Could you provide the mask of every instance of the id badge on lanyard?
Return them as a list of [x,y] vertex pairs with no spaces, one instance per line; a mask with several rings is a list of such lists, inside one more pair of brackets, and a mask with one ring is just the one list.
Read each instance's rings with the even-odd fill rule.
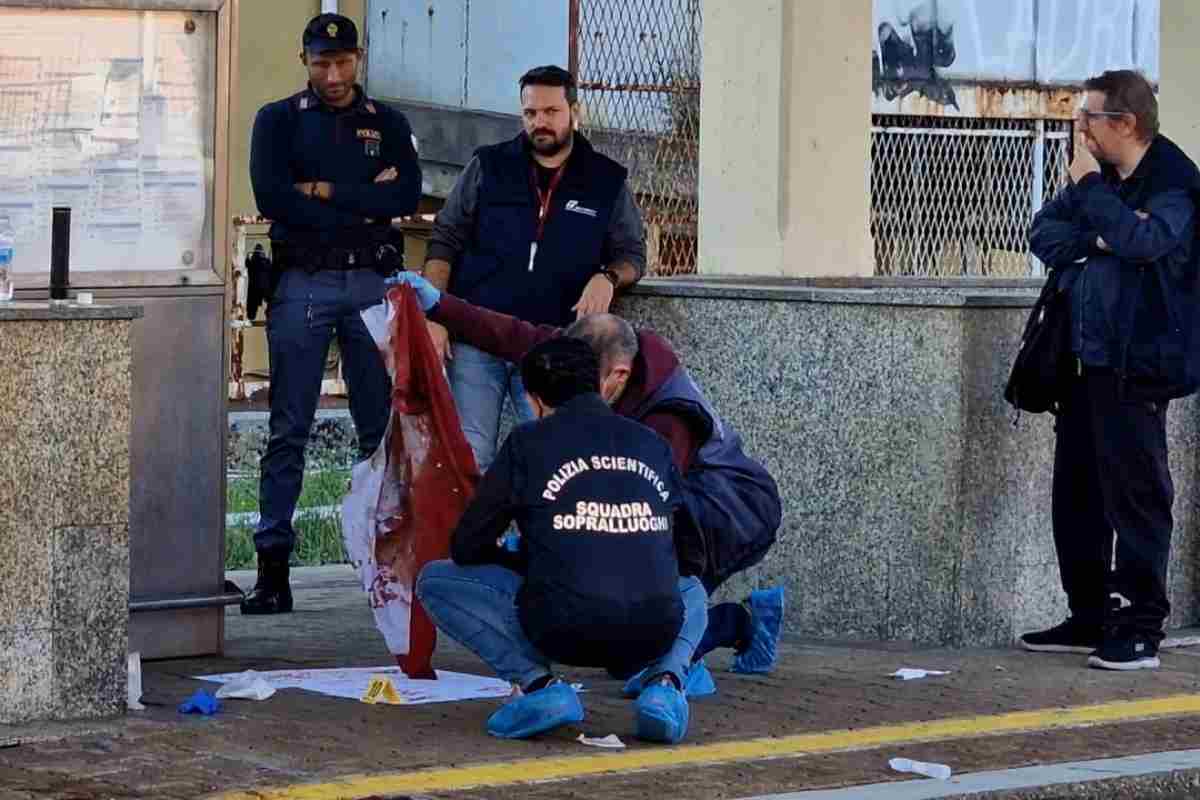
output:
[[547,190],[543,193],[539,185],[537,169],[536,165],[531,166],[531,181],[538,200],[538,216],[536,234],[530,245],[530,252],[527,272],[533,272],[540,241],[543,235],[546,222],[550,215],[552,198],[565,169],[565,163],[557,168],[551,179]]

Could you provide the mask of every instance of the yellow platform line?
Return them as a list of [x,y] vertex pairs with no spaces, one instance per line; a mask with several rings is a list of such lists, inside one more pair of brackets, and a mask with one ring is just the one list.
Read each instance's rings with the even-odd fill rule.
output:
[[904,744],[964,739],[990,735],[1028,733],[1063,728],[1179,716],[1200,713],[1200,694],[1187,694],[1167,697],[1090,705],[877,726],[854,730],[833,730],[786,736],[671,747],[646,746],[624,751],[584,756],[550,757],[371,775],[350,776],[334,781],[213,794],[211,800],[356,800],[381,795],[453,791],[568,779],[659,768],[670,768],[804,756]]

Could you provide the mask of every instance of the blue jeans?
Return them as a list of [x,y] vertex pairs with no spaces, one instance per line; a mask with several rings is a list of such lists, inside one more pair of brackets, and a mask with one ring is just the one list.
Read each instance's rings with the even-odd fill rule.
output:
[[360,317],[360,311],[382,301],[384,290],[383,278],[372,270],[320,271],[310,274],[298,269],[285,270],[268,307],[267,330],[270,365],[270,439],[261,463],[260,492],[260,521],[254,536],[256,549],[281,555],[293,551],[296,535],[291,522],[302,487],[305,460],[304,453],[317,408],[330,342],[337,336],[349,391],[350,412],[356,428],[360,457],[369,458],[380,445],[390,414],[391,382],[377,345]]
[[534,420],[533,410],[525,391],[518,366],[466,344],[455,342],[453,346],[453,358],[446,364],[449,382],[465,437],[472,449],[480,472],[485,473],[496,455],[501,417],[506,397],[511,401],[518,423]]
[[[416,592],[428,614],[440,629],[480,657],[504,680],[524,686],[550,673],[550,661],[534,647],[521,627],[516,601],[524,577],[498,565],[460,566],[448,560],[431,562],[423,569],[417,581]],[[679,578],[679,588],[684,604],[683,624],[671,649],[647,669],[647,674],[672,673],[683,684],[695,650],[707,626],[707,593],[697,577]]]

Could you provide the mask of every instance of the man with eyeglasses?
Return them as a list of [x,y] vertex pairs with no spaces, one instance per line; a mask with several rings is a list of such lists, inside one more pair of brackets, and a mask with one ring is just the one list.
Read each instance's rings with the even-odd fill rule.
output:
[[1052,498],[1052,520],[1061,578],[1071,613],[1066,621],[1050,629],[1022,635],[1020,645],[1031,651],[1089,653],[1090,666],[1116,670],[1157,669],[1158,650],[1169,608],[1165,578],[1172,530],[1173,489],[1166,442],[1166,411],[1169,400],[1194,393],[1200,381],[1196,208],[1200,190],[1200,170],[1174,143],[1159,133],[1157,101],[1151,84],[1137,71],[1109,71],[1085,82],[1086,98],[1078,114],[1070,183],[1035,218],[1030,232],[1031,252],[1049,266],[1062,270],[1062,286],[1068,290],[1072,361],[1057,419]]

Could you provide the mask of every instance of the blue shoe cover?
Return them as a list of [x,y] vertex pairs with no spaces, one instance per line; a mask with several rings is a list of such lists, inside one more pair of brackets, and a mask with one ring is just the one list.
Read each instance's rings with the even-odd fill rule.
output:
[[522,739],[547,731],[564,724],[584,721],[584,710],[574,689],[563,683],[556,683],[509,701],[489,717],[486,728],[490,734],[499,738]]
[[644,688],[643,683],[646,677],[646,669],[643,670],[630,677],[623,687],[622,691],[622,695],[627,698],[635,698],[639,696]]
[[[686,696],[692,698],[706,697],[716,694],[717,690],[714,680],[704,661],[702,660],[692,665],[686,676],[684,690]],[[627,681],[622,690],[623,697],[636,698],[641,694],[646,676],[646,670],[642,670]]]
[[688,703],[683,693],[676,689],[673,684],[658,683],[647,688],[642,692],[635,704],[637,738],[647,741],[671,744],[676,744],[683,740],[687,731],[689,719]]
[[750,645],[745,651],[735,656],[730,670],[736,673],[755,674],[766,674],[772,670],[777,660],[777,646],[780,635],[784,608],[784,587],[777,587],[773,589],[753,591],[750,596],[750,609],[752,618],[753,632]]
[[689,669],[685,679],[684,692],[687,698],[699,698],[714,695],[717,691],[714,680],[704,661],[702,660],[693,664]]

